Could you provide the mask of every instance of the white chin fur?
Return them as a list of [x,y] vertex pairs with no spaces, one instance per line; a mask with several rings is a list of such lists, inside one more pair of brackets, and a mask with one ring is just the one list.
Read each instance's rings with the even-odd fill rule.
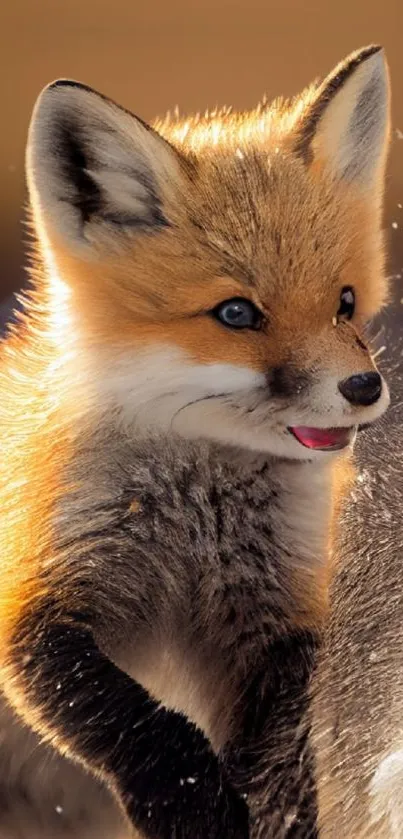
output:
[[246,414],[239,418],[236,413],[230,412],[218,401],[209,400],[189,407],[180,412],[173,423],[172,429],[184,437],[196,439],[202,437],[209,439],[222,444],[290,459],[307,460],[328,455],[329,453],[310,450],[297,441],[284,425],[271,426],[268,422],[255,427]]
[[118,413],[123,426],[136,428],[136,432],[175,432],[187,438],[205,438],[222,444],[292,459],[307,460],[331,456],[331,452],[316,451],[306,448],[287,431],[287,426],[304,425],[318,427],[352,426],[371,421],[382,414],[388,403],[387,389],[376,405],[353,414],[337,390],[337,380],[331,382],[329,376],[322,385],[311,389],[309,410],[297,402],[283,408],[279,402],[265,399],[266,380],[264,375],[255,372],[248,368],[225,364],[206,365],[193,363],[178,350],[170,347],[146,353],[105,360],[98,357],[95,362],[98,368],[91,377],[95,385],[94,399],[101,411],[113,410]]

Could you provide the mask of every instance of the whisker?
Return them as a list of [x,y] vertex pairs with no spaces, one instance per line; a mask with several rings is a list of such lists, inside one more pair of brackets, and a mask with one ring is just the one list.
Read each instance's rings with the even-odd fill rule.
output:
[[381,355],[385,352],[387,348],[386,345],[382,345],[382,346],[378,348],[375,352],[370,355],[372,355],[372,359],[375,359]]
[[173,424],[178,415],[184,410],[192,405],[196,404],[200,402],[207,401],[213,399],[221,399],[227,395],[225,394],[208,394],[201,397],[191,400],[180,407],[174,414],[171,420],[170,427],[171,431],[173,428]]

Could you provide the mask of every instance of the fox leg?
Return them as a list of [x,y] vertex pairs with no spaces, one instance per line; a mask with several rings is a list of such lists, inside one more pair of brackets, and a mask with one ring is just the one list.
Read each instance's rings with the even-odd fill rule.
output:
[[309,684],[315,661],[316,637],[308,631],[300,631],[272,642],[250,682],[242,693],[242,706],[239,713],[240,722],[238,730],[226,750],[225,761],[229,779],[233,785],[241,794],[246,795],[250,813],[251,839],[317,839],[316,821],[317,815],[313,760],[310,741],[309,710]]
[[41,609],[39,615],[33,611],[21,621],[14,637],[9,655],[13,686],[10,691],[20,712],[34,723],[35,728],[58,748],[80,761],[95,774],[104,779],[115,794],[132,824],[148,836],[158,839],[245,839],[248,835],[248,814],[246,804],[223,779],[218,760],[201,731],[181,714],[168,710],[152,699],[145,689],[117,667],[100,651],[87,624],[70,616],[56,620]]

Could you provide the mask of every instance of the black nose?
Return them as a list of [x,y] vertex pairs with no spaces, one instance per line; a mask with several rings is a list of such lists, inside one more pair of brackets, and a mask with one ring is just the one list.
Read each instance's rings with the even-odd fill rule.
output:
[[378,372],[368,372],[352,376],[338,383],[338,387],[343,396],[353,405],[368,406],[373,404],[379,399],[382,389],[382,380]]

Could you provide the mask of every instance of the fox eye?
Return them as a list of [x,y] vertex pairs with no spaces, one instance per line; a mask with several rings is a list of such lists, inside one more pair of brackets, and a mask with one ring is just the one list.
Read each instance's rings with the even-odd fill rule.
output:
[[236,329],[260,329],[263,317],[259,309],[249,300],[242,298],[234,298],[222,302],[213,310],[212,314],[221,322],[228,327]]
[[337,314],[338,319],[351,320],[354,314],[355,308],[355,295],[354,290],[351,286],[343,287],[340,296],[340,303],[339,308]]

